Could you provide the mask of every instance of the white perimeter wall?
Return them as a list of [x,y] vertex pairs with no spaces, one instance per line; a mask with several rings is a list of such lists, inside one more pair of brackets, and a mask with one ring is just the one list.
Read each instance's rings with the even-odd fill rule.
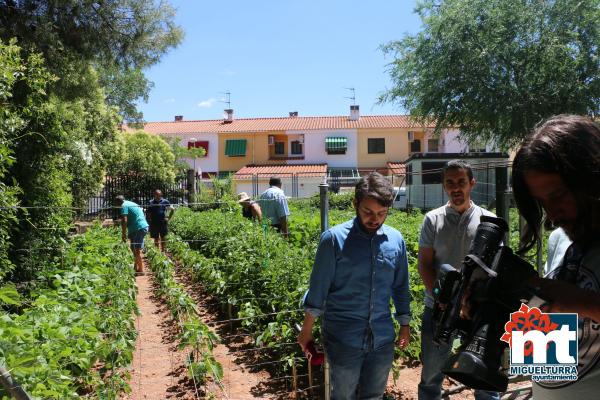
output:
[[[307,198],[319,192],[319,185],[322,181],[322,178],[316,177],[299,177],[298,188],[298,198]],[[252,196],[252,180],[248,179],[241,179],[239,180],[234,180],[234,189],[236,193],[246,192],[248,195]],[[281,177],[282,181],[282,189],[287,196],[291,197],[293,189],[291,179],[289,178]],[[256,197],[269,188],[268,180],[262,179],[258,183],[258,193]]]

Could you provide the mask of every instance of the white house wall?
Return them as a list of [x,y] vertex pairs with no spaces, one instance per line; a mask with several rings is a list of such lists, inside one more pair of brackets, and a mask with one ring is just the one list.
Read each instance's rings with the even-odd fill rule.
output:
[[[357,130],[349,129],[339,130],[333,129],[331,130],[324,130],[286,131],[288,135],[304,134],[304,152],[305,156],[303,160],[289,160],[288,164],[314,164],[327,163],[329,167],[357,168],[358,162]],[[325,143],[325,139],[332,136],[347,138],[347,150],[345,154],[335,155],[331,155],[326,152]]]
[[[217,133],[193,133],[189,134],[182,134],[168,135],[169,139],[175,137],[180,139],[180,145],[187,149],[188,142],[193,138],[197,141],[208,141],[209,145],[208,153],[208,157],[198,158],[195,160],[196,170],[199,172],[219,172],[219,166],[218,158],[219,154],[219,138]],[[186,161],[190,167],[192,170],[194,166],[194,161],[192,158],[188,159],[187,158],[183,160]]]
[[442,134],[443,140],[443,146],[440,142],[440,152],[449,153],[463,153],[468,151],[468,144],[460,139],[460,131],[457,129],[453,129],[449,130],[445,130]]
[[[443,149],[440,143],[441,152],[450,153],[465,153],[470,151],[468,143],[460,138],[460,131],[456,129],[450,130],[445,130],[442,135],[444,139],[444,145]],[[499,147],[493,141],[486,144],[486,152],[499,152]]]

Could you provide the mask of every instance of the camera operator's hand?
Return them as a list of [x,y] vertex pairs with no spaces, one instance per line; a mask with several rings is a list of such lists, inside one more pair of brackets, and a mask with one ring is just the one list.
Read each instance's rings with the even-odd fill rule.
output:
[[550,313],[578,313],[580,318],[590,318],[596,322],[600,322],[600,295],[595,292],[581,288],[567,282],[551,279],[547,279],[534,276],[529,280],[529,284],[538,290],[544,299],[553,299],[544,306],[542,311]]
[[400,328],[398,338],[396,342],[396,345],[402,349],[405,349],[408,345],[410,341],[410,326],[408,325],[401,325]]

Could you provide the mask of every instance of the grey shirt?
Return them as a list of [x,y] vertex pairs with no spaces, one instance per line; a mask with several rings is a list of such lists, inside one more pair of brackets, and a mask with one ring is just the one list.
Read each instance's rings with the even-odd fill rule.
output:
[[[462,263],[470,248],[471,243],[474,237],[482,215],[495,217],[494,214],[478,206],[471,202],[471,207],[461,214],[454,210],[449,204],[430,211],[426,214],[421,229],[419,243],[419,248],[432,248],[434,251],[434,268],[438,268],[442,264],[449,264],[460,271]],[[434,301],[431,293],[426,290],[425,295],[425,306],[432,308]]]

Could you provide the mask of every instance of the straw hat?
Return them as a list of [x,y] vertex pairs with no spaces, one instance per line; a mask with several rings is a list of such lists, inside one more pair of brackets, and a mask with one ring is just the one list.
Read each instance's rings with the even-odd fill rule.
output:
[[250,200],[250,198],[246,192],[242,192],[238,194],[238,203],[240,203],[244,202],[248,200]]

